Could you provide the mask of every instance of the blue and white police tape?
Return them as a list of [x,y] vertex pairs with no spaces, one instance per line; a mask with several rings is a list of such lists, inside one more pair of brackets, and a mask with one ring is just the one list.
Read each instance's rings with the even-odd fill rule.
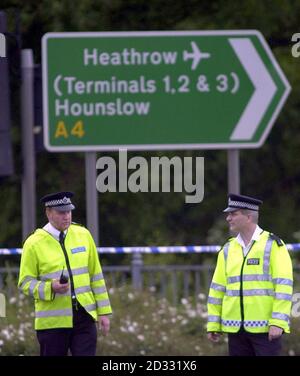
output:
[[[218,252],[222,246],[212,245],[210,246],[151,246],[147,247],[143,246],[131,247],[98,247],[97,249],[98,253],[103,254],[132,254],[136,253],[147,254],[158,254],[177,253],[181,254],[186,253],[214,253]],[[0,255],[17,255],[22,253],[22,248],[0,248]],[[286,245],[289,251],[296,252],[300,251],[300,243],[295,243],[293,244],[288,244]]]

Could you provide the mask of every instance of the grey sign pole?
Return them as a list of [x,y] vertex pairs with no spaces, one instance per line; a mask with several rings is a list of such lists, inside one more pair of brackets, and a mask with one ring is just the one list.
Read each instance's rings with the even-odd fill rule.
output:
[[239,150],[235,149],[233,150],[228,150],[227,154],[228,160],[228,192],[231,193],[239,194],[240,192],[240,173],[239,154]]
[[10,97],[9,76],[9,72],[8,59],[6,51],[6,43],[5,34],[7,31],[7,20],[5,12],[0,11],[0,176],[8,176],[14,174],[13,159],[13,155],[12,151],[10,130],[11,126],[11,118]]
[[93,236],[95,242],[98,247],[99,245],[99,232],[98,209],[98,205],[96,185],[96,152],[86,152],[85,155],[86,184],[86,199],[87,221],[87,226]]
[[21,52],[22,85],[21,90],[21,112],[22,134],[22,150],[23,164],[22,187],[22,232],[23,240],[31,232],[35,229],[36,225],[36,172],[34,146],[34,135],[33,131],[34,121],[34,94],[33,90],[34,80],[34,70],[33,53],[31,49],[26,49]]

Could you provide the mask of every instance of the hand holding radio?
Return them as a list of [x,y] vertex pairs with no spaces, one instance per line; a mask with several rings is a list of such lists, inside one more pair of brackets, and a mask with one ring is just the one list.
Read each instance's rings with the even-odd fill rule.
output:
[[69,277],[66,275],[64,275],[64,267],[63,269],[59,279],[60,280],[56,279],[52,281],[52,289],[54,293],[62,294],[66,293],[69,289]]

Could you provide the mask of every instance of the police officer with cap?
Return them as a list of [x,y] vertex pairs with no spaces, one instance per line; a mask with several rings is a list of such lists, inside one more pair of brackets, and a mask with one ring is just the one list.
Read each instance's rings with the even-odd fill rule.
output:
[[89,231],[84,227],[72,222],[72,211],[76,208],[71,200],[73,196],[73,192],[59,192],[46,195],[40,200],[44,204],[48,222],[43,228],[39,228],[26,239],[23,246],[18,286],[23,293],[33,297],[35,301],[35,327],[40,347],[40,356],[61,356],[68,355],[69,350],[74,357],[83,355],[92,356],[96,354],[97,334],[96,321],[104,336],[108,334],[110,322],[109,317],[112,311],[95,243]]
[[226,219],[229,225],[230,230],[235,236],[229,239],[219,252],[216,267],[210,287],[208,299],[208,339],[214,342],[218,341],[222,333],[228,333],[228,341],[229,355],[236,356],[275,356],[280,354],[282,333],[290,333],[290,316],[293,287],[293,277],[291,260],[287,249],[283,241],[273,234],[260,228],[258,224],[259,211],[262,201],[256,198],[242,195],[230,194],[228,198],[228,206],[224,211],[227,215]]

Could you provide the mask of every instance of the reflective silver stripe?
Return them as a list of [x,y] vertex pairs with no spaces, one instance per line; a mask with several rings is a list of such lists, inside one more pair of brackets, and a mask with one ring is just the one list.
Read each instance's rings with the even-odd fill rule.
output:
[[272,289],[252,289],[250,290],[243,290],[243,295],[246,296],[274,296],[274,290]]
[[[59,278],[61,274],[61,269],[60,271],[52,272],[53,273],[44,274],[39,276],[40,280],[45,281],[52,279],[57,279]],[[66,270],[65,269],[64,273],[67,277],[68,274]]]
[[226,293],[227,296],[240,296],[240,290],[227,290]]
[[233,277],[229,277],[227,278],[227,282],[228,284],[233,283],[240,282],[240,276],[231,276]]
[[[243,290],[243,296],[274,296],[274,290],[270,289],[252,289],[248,290]],[[240,296],[240,290],[227,290],[226,293],[227,296]]]
[[223,248],[224,256],[225,263],[225,267],[226,269],[226,264],[228,256],[229,246],[229,242],[225,244]]
[[263,269],[264,274],[269,274],[270,264],[270,258],[271,250],[273,242],[273,240],[269,235],[268,241],[267,239],[266,245],[264,251]]
[[39,282],[35,279],[34,279],[32,280],[31,281],[29,287],[29,294],[33,296],[34,289],[38,283]]
[[226,291],[226,287],[222,285],[212,282],[210,288],[214,289],[215,290],[224,292]]
[[90,286],[83,286],[81,287],[75,288],[75,291],[76,295],[79,294],[87,292],[90,292],[91,290]]
[[239,326],[241,325],[241,321],[239,320],[222,320],[222,325],[231,327],[234,326]]
[[279,300],[284,300],[291,301],[292,299],[292,294],[280,293],[275,293],[275,298]]
[[268,326],[268,321],[266,320],[260,320],[262,321],[256,320],[247,320],[249,321],[244,321],[244,325],[247,327],[264,327]]
[[271,281],[272,279],[271,275],[269,274],[252,274],[254,275],[249,274],[251,275],[244,275],[243,277],[243,281]]
[[89,273],[89,272],[87,267],[79,267],[81,268],[76,268],[72,269],[72,274],[75,275],[79,275]]
[[96,304],[95,303],[85,306],[84,307],[88,312],[96,310]]
[[92,290],[94,294],[99,294],[106,293],[107,291],[106,286],[100,286],[102,287],[94,288]]
[[37,318],[48,317],[65,316],[72,316],[72,309],[63,309],[61,310],[56,310],[42,311],[38,311],[35,313],[35,317]]
[[103,279],[103,274],[101,273],[97,274],[96,274],[91,277],[91,282],[97,281]]
[[273,312],[272,314],[272,318],[275,319],[277,319],[285,321],[289,323],[290,320],[289,315],[277,312]]
[[[243,275],[243,281],[272,281],[272,279],[271,275],[267,274],[252,274],[254,275],[249,274],[247,275]],[[235,276],[231,277],[228,277],[227,281],[229,282],[227,283],[233,283],[240,282],[240,276]]]
[[211,304],[218,305],[222,305],[222,299],[212,297],[208,297],[208,303]]
[[220,316],[212,315],[208,315],[208,322],[215,322],[220,323],[221,321],[221,320]]
[[41,300],[45,300],[45,290],[46,282],[40,282],[38,287],[38,291],[39,299]]
[[291,279],[279,278],[275,278],[271,281],[275,284],[286,285],[293,286],[293,281]]
[[[58,271],[41,275],[40,278],[42,280],[56,279],[60,277],[62,270]],[[73,268],[72,270],[72,274],[75,275],[79,275],[83,274],[88,273],[88,268],[86,267],[82,267],[78,268]],[[64,273],[64,275],[69,277],[68,271],[65,268]]]
[[107,299],[103,300],[99,300],[101,301],[97,300],[96,303],[98,308],[108,306],[110,306],[110,301]]
[[21,285],[20,284],[20,289],[23,289],[27,282],[28,283],[30,281],[35,280],[35,278],[27,276],[28,277],[25,277]]

